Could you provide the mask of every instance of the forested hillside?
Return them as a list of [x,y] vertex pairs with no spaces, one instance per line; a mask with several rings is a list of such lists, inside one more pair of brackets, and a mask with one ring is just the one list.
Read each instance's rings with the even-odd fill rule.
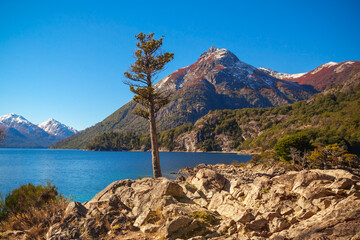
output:
[[[254,149],[259,151],[272,148],[278,140],[290,135],[301,132],[309,136],[312,142],[325,144],[340,143],[346,144],[351,152],[359,152],[360,146],[360,95],[359,78],[360,74],[357,74],[343,84],[329,89],[306,101],[302,101],[289,105],[280,107],[253,109],[225,110],[213,111],[197,121],[194,126],[183,126],[165,131],[159,132],[160,145],[163,150],[178,151],[228,151]],[[96,138],[86,147],[91,150],[147,150],[149,146],[147,135],[141,135],[117,133],[104,133]]]

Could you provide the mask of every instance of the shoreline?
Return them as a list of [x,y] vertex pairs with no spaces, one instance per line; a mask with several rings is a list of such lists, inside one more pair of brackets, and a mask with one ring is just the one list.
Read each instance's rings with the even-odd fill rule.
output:
[[[159,152],[162,153],[169,153],[173,152],[174,153],[209,153],[228,154],[245,155],[247,156],[256,154],[260,154],[260,151],[252,150],[231,151],[178,151],[160,150],[159,148]],[[146,151],[142,150],[136,150],[118,151],[111,151],[113,150],[101,151],[92,150],[82,149],[48,149],[51,150],[79,150],[93,152],[151,152],[150,150]]]

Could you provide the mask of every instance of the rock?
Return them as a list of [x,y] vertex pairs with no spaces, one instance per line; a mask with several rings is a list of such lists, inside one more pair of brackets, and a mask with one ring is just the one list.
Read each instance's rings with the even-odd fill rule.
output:
[[283,218],[275,217],[269,224],[269,231],[272,233],[280,231],[289,227],[290,225],[290,224],[287,220]]
[[350,239],[360,236],[360,185],[359,178],[352,174],[343,170],[309,170],[285,172],[280,169],[251,164],[244,167],[235,166],[202,164],[185,170],[189,176],[175,181],[164,178],[146,178],[139,180],[123,180],[112,183],[88,202],[84,204],[73,202],[60,214],[51,218],[46,237],[51,240],[60,239],[148,239],[154,236],[162,236],[167,239],[210,239],[214,240],[231,239]]
[[312,211],[310,211],[303,209],[303,210],[297,213],[296,215],[297,219],[302,220],[308,219],[309,218],[313,216],[314,215],[316,214]]
[[260,218],[258,219],[246,224],[245,227],[247,229],[255,231],[259,231],[263,230],[267,227],[267,223],[268,223],[266,219],[262,218]]
[[342,189],[349,190],[352,186],[354,183],[351,179],[347,178],[342,178],[338,179],[329,186],[330,189]]
[[236,216],[238,216],[245,210],[238,200],[237,200],[231,196],[228,192],[223,191],[215,193],[210,202],[208,208],[210,210],[215,211],[221,215],[232,219],[236,218]]
[[9,230],[7,231],[3,231],[5,232],[0,231],[0,239],[27,239],[26,233],[25,231],[15,230]]
[[115,209],[128,210],[126,211],[132,210],[124,204],[116,195],[112,195],[114,196],[111,196],[109,200],[108,205],[114,209]]
[[245,224],[255,219],[255,218],[251,212],[251,211],[252,210],[248,209],[244,211],[239,215],[235,217],[235,221],[238,222]]
[[278,207],[276,211],[280,213],[282,215],[287,215],[291,214],[294,210],[292,207],[285,203],[284,203],[279,206]]
[[332,169],[324,170],[314,169],[316,170],[311,170],[312,172],[316,172],[321,174],[326,173],[326,174],[331,176],[335,178],[336,179],[346,178],[351,180],[354,181],[358,182],[360,181],[360,177],[353,174],[348,171],[341,169]]
[[325,188],[319,188],[315,186],[311,186],[313,187],[308,187],[305,192],[304,190],[303,196],[308,200],[311,201],[318,198],[322,198],[335,195],[335,193],[329,189]]
[[209,190],[221,190],[225,187],[226,181],[226,180],[223,175],[220,174],[212,170],[208,169],[201,169],[197,172],[196,176],[191,179],[191,184],[192,184],[198,189],[205,190],[206,192]]
[[233,225],[229,227],[227,233],[229,235],[230,235],[234,234],[237,230],[237,229],[236,225]]
[[193,219],[189,217],[183,216],[179,216],[174,218],[169,218],[166,223],[164,227],[162,232],[164,233],[165,237],[169,238],[170,237],[175,237],[172,235],[176,235],[178,237],[179,237],[186,233],[185,230],[189,225],[192,221]]
[[119,228],[121,226],[126,225],[127,221],[129,221],[129,218],[125,215],[121,213],[120,215],[116,216],[116,218],[111,222],[111,226],[112,228],[116,227],[114,228]]
[[149,209],[148,209],[144,211],[136,218],[136,219],[134,223],[134,226],[138,227],[144,224],[151,216],[153,212]]
[[162,209],[162,216],[166,219],[175,217],[181,215],[186,215],[186,216],[192,212],[193,211],[191,207],[189,206],[180,206],[174,203],[167,206]]
[[331,181],[335,179],[336,178],[332,176],[324,173],[323,171],[313,170],[303,170],[296,175],[296,178],[294,182],[292,191],[295,192],[296,192],[297,188],[302,187],[306,187],[312,182],[316,180],[327,180]]
[[275,211],[273,212],[268,212],[263,215],[266,220],[271,221],[275,218],[277,218],[281,217],[281,214],[279,212],[275,212]]
[[355,239],[354,236],[360,232],[360,200],[351,196],[346,198],[311,217],[299,222],[287,229],[273,235],[272,238],[295,239]]
[[208,204],[208,200],[207,202],[204,198],[196,198],[198,199],[193,199],[193,201],[197,204],[202,207],[207,207],[209,203]]
[[312,204],[316,206],[322,210],[323,210],[329,207],[334,199],[334,197],[332,196],[330,197],[329,197],[318,199],[314,199],[312,202]]
[[160,184],[155,186],[154,192],[158,193],[160,196],[163,195],[168,195],[172,196],[176,198],[180,198],[185,196],[185,195],[181,186],[177,183],[173,181],[170,181],[166,179]]
[[141,226],[140,230],[144,233],[153,233],[157,231],[160,227],[159,225],[151,224],[147,224],[143,226]]
[[87,213],[87,209],[79,202],[70,202],[67,207],[65,211],[65,213],[66,215],[73,214],[80,217],[85,217]]
[[218,227],[217,233],[221,235],[225,234],[226,232],[227,234],[228,229],[233,226],[235,226],[236,229],[236,224],[234,220],[230,220],[228,219],[223,221],[222,221],[219,228]]
[[185,182],[186,178],[183,176],[181,175],[177,177],[176,180],[177,181],[181,182]]
[[51,226],[50,227],[46,235],[46,239],[49,240],[61,239],[60,236],[64,234],[62,234],[61,224],[59,223],[57,223]]

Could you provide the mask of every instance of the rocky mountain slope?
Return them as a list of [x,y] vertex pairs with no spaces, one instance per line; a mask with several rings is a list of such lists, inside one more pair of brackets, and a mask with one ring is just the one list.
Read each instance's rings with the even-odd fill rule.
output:
[[[302,86],[296,83],[278,79],[254,67],[239,60],[234,54],[227,50],[212,47],[207,52],[203,53],[195,63],[174,72],[157,83],[156,87],[158,91],[172,92],[172,101],[157,113],[157,119],[158,125],[160,130],[168,129],[185,124],[192,124],[211,110],[222,109],[231,109],[280,106],[292,103],[300,100],[307,99],[316,92],[311,88]],[[90,128],[54,145],[55,148],[82,148],[95,136],[102,133],[115,130],[124,132],[129,131],[134,131],[140,133],[146,132],[148,128],[147,122],[139,117],[135,116],[132,112],[136,105],[133,101],[125,105],[101,122]]]
[[[313,143],[330,144],[339,143],[347,145],[350,152],[360,154],[360,131],[359,127],[360,117],[360,71],[340,85],[329,88],[307,100],[297,102],[286,106],[270,108],[252,108],[233,110],[219,110],[213,111],[201,118],[193,125],[185,125],[168,130],[159,132],[159,143],[162,151],[188,151],[192,152],[215,151],[222,151],[226,152],[239,151],[247,152],[251,150],[259,151],[273,148],[277,141],[287,136],[300,133],[306,135]],[[130,133],[108,132],[97,136],[85,147],[90,150],[122,151],[133,150],[146,150],[150,148],[149,136]]]
[[331,62],[326,63],[307,73],[291,74],[279,73],[270,69],[262,68],[258,68],[261,70],[277,78],[294,82],[298,83],[302,85],[310,85],[314,87],[317,91],[322,91],[329,87],[336,85],[341,84],[346,80],[352,77],[356,73],[360,71],[360,61],[347,61],[339,63]]
[[328,89],[306,101],[301,101],[287,106],[263,109],[218,110],[210,113],[197,121],[191,130],[177,137],[174,141],[176,144],[174,150],[197,151],[231,151],[247,149],[265,149],[272,148],[278,140],[285,136],[301,132],[306,133],[314,142],[326,144],[341,142],[345,143],[351,151],[360,154],[360,132],[359,128],[360,116],[360,68],[359,71],[345,81],[341,84]]
[[[344,170],[316,170],[286,171],[283,167],[275,166],[269,167],[249,164],[245,166],[211,165],[200,165],[194,168],[187,168],[182,170],[188,177],[180,177],[175,181],[166,178],[116,181],[99,193],[87,203],[71,202],[64,213],[64,217],[53,216],[51,225],[46,235],[46,239],[136,239],[285,239],[360,239],[360,178]],[[19,231],[2,233],[3,236],[25,237],[27,233]]]
[[13,113],[0,116],[0,128],[4,129],[5,135],[4,142],[1,143],[1,147],[7,147],[30,148],[43,148],[48,147],[52,144],[76,132],[76,130],[70,128],[65,125],[60,123],[55,120],[48,121],[38,125],[33,124],[23,117],[16,114]]

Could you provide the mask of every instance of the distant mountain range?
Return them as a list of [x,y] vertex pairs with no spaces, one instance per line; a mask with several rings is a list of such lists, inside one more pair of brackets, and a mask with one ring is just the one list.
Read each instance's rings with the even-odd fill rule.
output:
[[[234,54],[227,50],[211,47],[208,51],[202,54],[196,62],[186,67],[177,70],[161,80],[155,85],[158,91],[172,92],[172,101],[157,113],[157,119],[158,129],[164,130],[187,124],[193,124],[210,111],[225,109],[255,108],[281,106],[293,103],[297,101],[307,99],[327,87],[338,84],[352,76],[359,68],[360,62],[351,61],[340,63],[331,63],[325,64],[307,73],[295,74],[278,73],[270,69],[262,68],[257,68],[239,60]],[[148,131],[148,123],[143,119],[133,114],[133,110],[136,106],[136,102],[130,101],[101,122],[77,134],[56,143],[52,148],[83,148],[96,136],[105,132],[114,131],[144,133]]]
[[52,118],[38,125],[33,124],[23,117],[16,114],[12,113],[6,115],[0,116],[0,128],[4,130],[6,135],[4,140],[5,141],[1,143],[0,147],[9,147],[40,148],[44,148],[48,147],[52,144],[60,140],[68,137],[75,133],[79,132],[78,131],[59,122],[53,119]]

